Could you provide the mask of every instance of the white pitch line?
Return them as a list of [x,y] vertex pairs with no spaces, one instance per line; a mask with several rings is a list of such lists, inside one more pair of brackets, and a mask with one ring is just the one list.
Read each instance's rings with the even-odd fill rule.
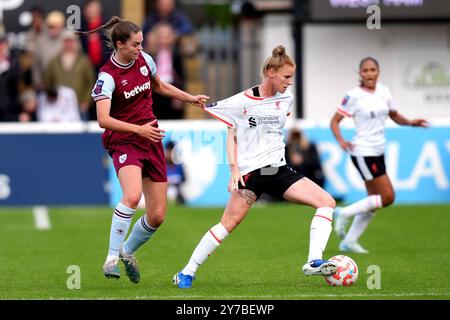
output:
[[50,220],[48,213],[48,208],[44,206],[34,206],[33,209],[34,222],[35,222],[36,229],[41,230],[47,230],[51,229],[51,225]]
[[[406,297],[419,297],[417,296],[430,297],[440,296],[443,297],[450,297],[450,292],[448,293],[405,293],[389,294],[385,293],[375,294],[333,294],[294,294],[281,297],[262,295],[240,295],[218,296],[190,295],[159,296],[146,296],[126,297],[127,300],[156,300],[179,299],[216,299],[220,300],[235,299],[268,299],[273,300],[289,298],[341,298],[345,298],[360,297],[364,298],[387,297],[397,298]],[[109,300],[115,300],[124,299],[124,297],[114,297],[68,298],[67,297],[61,298],[52,297],[48,299],[54,299],[58,300],[62,299],[77,300],[88,300],[92,299]]]

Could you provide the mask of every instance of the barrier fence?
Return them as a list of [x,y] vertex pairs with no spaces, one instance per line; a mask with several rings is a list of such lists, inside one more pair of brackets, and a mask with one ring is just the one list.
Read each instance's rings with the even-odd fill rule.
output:
[[[0,124],[0,206],[107,205],[115,206],[121,195],[120,188],[109,158],[101,144],[101,132],[96,123],[76,124],[78,125]],[[386,157],[387,170],[396,191],[396,203],[450,203],[450,120],[433,121],[429,129],[404,127],[389,125],[386,129],[387,140]],[[225,152],[226,134],[225,126],[215,120],[193,120],[189,121],[160,121],[160,126],[166,130],[165,142],[175,141],[177,158],[184,167],[187,179],[182,188],[188,206],[224,206],[228,198],[227,185],[230,176]],[[325,188],[334,196],[349,203],[364,196],[365,192],[362,181],[347,154],[340,149],[328,127],[328,122],[317,122],[299,121],[292,124],[302,129],[309,140],[317,144],[326,179]],[[342,130],[344,136],[349,138],[353,131],[353,126],[344,124]]]

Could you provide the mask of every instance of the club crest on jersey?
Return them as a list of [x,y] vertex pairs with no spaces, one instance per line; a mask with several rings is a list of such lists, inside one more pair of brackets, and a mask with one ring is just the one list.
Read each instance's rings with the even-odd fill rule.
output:
[[140,69],[140,71],[143,76],[147,76],[148,74],[148,70],[146,66],[142,66]]
[[102,80],[97,80],[96,85],[94,89],[94,93],[98,95],[99,94],[102,92],[102,87],[104,83],[104,81]]
[[127,158],[127,154],[124,154],[120,156],[119,159],[119,163],[123,164],[126,160]]
[[349,100],[350,98],[347,94],[343,99],[341,103],[342,106],[345,106]]

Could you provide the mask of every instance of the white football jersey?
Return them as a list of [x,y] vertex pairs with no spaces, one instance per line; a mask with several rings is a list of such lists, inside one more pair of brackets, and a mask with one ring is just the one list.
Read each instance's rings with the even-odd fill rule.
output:
[[390,111],[394,111],[391,94],[388,88],[381,83],[377,83],[375,92],[368,91],[359,85],[347,92],[337,110],[341,115],[353,118],[355,125],[355,134],[352,141],[354,148],[349,153],[354,156],[381,156],[384,152],[386,139],[384,131],[386,118],[388,117]]
[[273,96],[268,98],[256,97],[251,94],[251,88],[224,100],[209,105],[204,109],[213,116],[224,122],[229,126],[234,128],[236,132],[238,147],[238,166],[242,175],[244,175],[254,170],[270,165],[276,167],[282,166],[286,164],[285,157],[285,147],[283,129],[286,119],[290,112],[294,101],[293,95],[287,91],[284,93],[277,93]]

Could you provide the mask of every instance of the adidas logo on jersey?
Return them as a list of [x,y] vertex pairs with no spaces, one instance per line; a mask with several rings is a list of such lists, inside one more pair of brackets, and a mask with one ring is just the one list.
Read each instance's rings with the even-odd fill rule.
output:
[[256,119],[253,117],[250,117],[248,120],[250,129],[251,128],[256,127],[257,123],[256,124]]
[[124,95],[126,99],[128,99],[146,90],[149,90],[150,88],[150,81],[148,81],[142,85],[136,86],[131,90],[127,92],[128,91],[124,91]]

